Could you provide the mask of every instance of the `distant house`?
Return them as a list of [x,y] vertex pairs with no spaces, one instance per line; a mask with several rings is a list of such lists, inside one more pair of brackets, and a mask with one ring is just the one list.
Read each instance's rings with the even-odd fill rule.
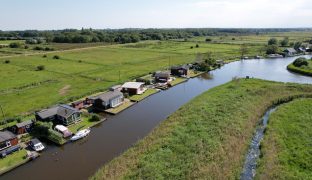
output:
[[51,121],[55,123],[60,123],[66,126],[76,123],[80,121],[81,121],[81,112],[76,109],[67,105],[59,105],[54,107],[40,111],[35,113],[36,119],[40,121]]
[[32,120],[28,120],[30,121],[26,121],[19,123],[18,123],[10,128],[11,132],[13,132],[13,133],[18,135],[28,133],[32,130],[34,123]]
[[167,83],[170,79],[170,73],[168,72],[156,72],[155,75],[155,82],[158,83]]
[[111,87],[108,89],[111,91],[121,91],[122,90],[122,86],[120,85],[116,85]]
[[293,48],[287,48],[282,52],[284,52],[286,56],[293,56],[298,53],[297,52],[294,48]]
[[18,144],[18,140],[17,136],[12,133],[13,132],[5,131],[0,131],[0,151],[1,151],[8,148],[12,146],[14,146]]
[[89,99],[93,99],[93,107],[100,110],[105,110],[107,109],[116,107],[120,105],[124,102],[124,98],[123,94],[119,91],[111,91],[104,93]]
[[142,94],[146,91],[146,87],[145,89],[144,84],[146,83],[142,82],[128,82],[122,85],[122,92],[124,93],[128,93],[129,95],[133,95]]
[[179,76],[187,76],[189,70],[189,66],[187,65],[183,65],[181,66],[175,66],[171,67],[171,75],[177,76],[181,77]]

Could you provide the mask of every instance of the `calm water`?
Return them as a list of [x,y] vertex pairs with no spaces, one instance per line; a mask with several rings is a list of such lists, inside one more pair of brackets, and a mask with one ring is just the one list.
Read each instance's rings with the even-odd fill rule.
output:
[[42,153],[42,156],[36,160],[20,167],[0,177],[2,179],[22,179],[26,178],[31,179],[85,179],[95,173],[97,169],[117,156],[126,150],[139,140],[145,136],[163,120],[193,98],[213,87],[226,83],[236,76],[241,77],[249,76],[263,79],[286,82],[308,83],[312,84],[312,78],[291,73],[286,70],[286,66],[296,58],[287,58],[285,59],[255,60],[240,61],[225,65],[220,69],[216,70],[197,78],[191,79],[187,82],[179,85],[150,97],[115,116],[109,116],[107,121],[92,130],[90,135],[87,139],[73,143],[68,144],[62,147],[57,147],[52,145],[48,145],[48,149]]

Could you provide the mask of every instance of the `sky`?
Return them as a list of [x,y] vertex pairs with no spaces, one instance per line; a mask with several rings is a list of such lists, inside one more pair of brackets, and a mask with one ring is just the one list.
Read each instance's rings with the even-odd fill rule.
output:
[[105,29],[109,28],[113,29],[126,28],[283,28],[312,27],[312,5],[311,0],[108,0],[6,0],[0,0],[0,30],[22,30],[31,29],[46,30],[72,28],[78,29],[82,28]]

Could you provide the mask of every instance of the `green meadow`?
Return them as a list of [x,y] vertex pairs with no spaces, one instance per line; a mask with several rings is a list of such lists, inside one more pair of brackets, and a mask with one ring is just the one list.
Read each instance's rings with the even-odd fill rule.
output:
[[208,179],[239,179],[245,159],[245,155],[247,151],[255,129],[260,119],[267,109],[274,104],[294,96],[301,95],[311,95],[312,86],[287,83],[282,83],[253,79],[233,79],[233,81],[214,88],[197,97],[182,107],[165,120],[146,137],[140,141],[121,155],[110,162],[100,169],[91,179],[148,179],[152,177],[155,179]]
[[257,179],[311,179],[312,175],[312,155],[311,148],[312,126],[312,99],[299,99],[281,106],[272,114],[269,120],[268,128],[261,146],[261,150],[262,154],[257,172]]

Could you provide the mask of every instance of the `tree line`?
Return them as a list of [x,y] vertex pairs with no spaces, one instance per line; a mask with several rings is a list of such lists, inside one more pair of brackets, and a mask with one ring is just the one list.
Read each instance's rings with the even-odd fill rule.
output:
[[35,30],[15,31],[0,31],[0,40],[13,39],[22,39],[26,40],[28,39],[35,38],[38,40],[43,39],[47,42],[64,43],[90,43],[95,42],[118,43],[134,43],[143,40],[160,40],[181,39],[185,39],[198,36],[203,36],[224,35],[231,34],[235,35],[256,34],[260,34],[272,32],[287,32],[296,30],[297,31],[311,31],[311,29],[239,29],[232,28],[234,29],[203,28],[195,29],[196,28],[182,29],[113,29],[95,30],[90,28],[86,29],[83,28],[79,30],[75,29],[54,30],[42,31]]

